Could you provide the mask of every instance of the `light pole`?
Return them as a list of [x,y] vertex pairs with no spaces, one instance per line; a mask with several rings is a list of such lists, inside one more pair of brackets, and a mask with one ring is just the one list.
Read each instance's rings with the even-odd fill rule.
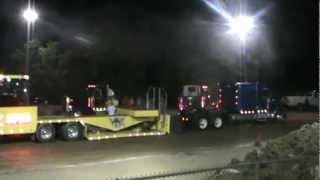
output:
[[255,26],[254,23],[254,18],[248,16],[240,15],[236,17],[230,19],[228,24],[230,29],[229,32],[238,36],[240,43],[240,80],[245,81],[247,81],[247,75],[246,62],[243,61],[246,61],[246,41],[248,36],[251,32]]
[[[31,3],[31,0],[28,0],[28,5],[26,9],[24,10],[22,15],[25,20],[26,20],[27,24],[27,39],[26,48],[25,71],[25,75],[29,75],[30,72],[29,71],[30,53],[31,32],[31,31],[34,27],[34,24],[38,18],[38,14],[35,9],[34,4],[34,0],[32,5]],[[26,103],[29,104],[29,91],[26,91]],[[28,87],[28,84],[27,85]]]
[[25,74],[28,75],[29,75],[29,69],[30,53],[30,49],[31,35],[31,31],[34,24],[38,18],[38,14],[35,9],[34,7],[34,3],[32,6],[31,1],[32,0],[28,0],[28,6],[23,12],[23,18],[26,20],[27,24],[27,37],[26,54],[25,70]]

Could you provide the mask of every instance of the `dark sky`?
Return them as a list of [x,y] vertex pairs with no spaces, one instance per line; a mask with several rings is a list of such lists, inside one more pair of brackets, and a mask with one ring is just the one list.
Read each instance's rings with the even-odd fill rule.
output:
[[[179,84],[188,83],[183,80],[184,73],[188,78],[189,82],[212,82],[226,80],[234,80],[233,75],[239,71],[238,43],[233,39],[225,34],[226,29],[223,18],[209,8],[200,0],[103,0],[36,0],[36,6],[40,13],[40,20],[37,24],[34,38],[44,41],[57,40],[61,42],[66,49],[81,46],[93,51],[96,45],[103,40],[106,48],[116,49],[125,58],[133,57],[145,64],[152,63],[152,67],[147,74],[153,82],[166,86],[166,82],[171,80],[162,75],[169,73],[181,77]],[[303,91],[318,89],[318,8],[317,1],[313,0],[304,1],[298,0],[248,0],[243,2],[247,7],[248,12],[252,14],[263,9],[267,9],[265,15],[259,19],[259,27],[252,37],[247,49],[249,62],[247,67],[251,80],[262,81],[278,91],[284,92]],[[1,59],[7,59],[16,48],[21,48],[26,39],[26,29],[25,24],[21,18],[21,12],[27,1],[23,0],[0,0],[0,32],[2,36],[0,44]],[[226,0],[229,10],[237,9],[240,0]],[[162,64],[172,64],[176,72],[169,72]],[[1,67],[5,67],[4,63],[0,63]]]

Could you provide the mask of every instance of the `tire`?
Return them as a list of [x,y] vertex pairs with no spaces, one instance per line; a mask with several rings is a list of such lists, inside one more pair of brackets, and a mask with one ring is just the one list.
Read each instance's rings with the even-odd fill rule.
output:
[[223,119],[220,117],[215,117],[213,123],[214,128],[219,129],[223,127]]
[[200,117],[199,119],[198,117],[197,124],[197,128],[200,130],[206,130],[208,128],[209,124],[209,122],[208,118],[204,117]]
[[38,126],[35,136],[35,139],[39,142],[43,143],[53,141],[55,138],[56,133],[55,131],[55,127],[51,124],[42,124]]
[[286,122],[287,121],[287,117],[286,113],[282,112],[278,112],[276,113],[275,114],[275,120],[278,122]]
[[68,141],[75,141],[81,139],[83,136],[83,130],[80,124],[76,123],[66,123],[60,127],[60,134],[63,140]]

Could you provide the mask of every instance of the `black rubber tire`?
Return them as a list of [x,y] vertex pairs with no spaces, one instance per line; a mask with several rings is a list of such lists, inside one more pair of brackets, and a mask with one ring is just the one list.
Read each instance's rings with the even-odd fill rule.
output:
[[[287,122],[287,114],[284,112],[279,112],[275,113],[275,118],[276,122],[285,123]],[[280,119],[277,118],[278,114],[279,115],[283,117]]]
[[[76,141],[82,139],[83,135],[83,127],[78,123],[67,123],[63,125],[62,125],[59,130],[59,134],[63,140],[68,141]],[[72,133],[74,134],[71,134]]]
[[198,116],[200,117],[196,119],[196,126],[198,130],[204,131],[204,130],[208,129],[210,123],[208,118],[203,116]]
[[52,124],[40,124],[37,129],[35,136],[35,139],[39,142],[44,143],[49,142],[54,140],[55,138],[56,133],[55,128]]
[[[211,123],[213,123],[213,127],[216,129],[220,129],[223,128],[224,122],[223,118],[218,116],[213,118],[213,122]],[[217,122],[218,121],[220,122]]]

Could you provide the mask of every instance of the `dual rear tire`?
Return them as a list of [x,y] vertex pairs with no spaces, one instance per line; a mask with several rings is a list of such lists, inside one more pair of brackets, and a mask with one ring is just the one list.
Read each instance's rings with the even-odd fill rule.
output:
[[212,124],[214,128],[219,129],[223,127],[223,120],[222,118],[218,116],[219,117],[214,117],[211,121],[206,117],[201,117],[197,119],[197,128],[200,130],[205,130]]
[[[57,127],[52,124],[40,124],[38,127],[36,132],[34,136],[36,141],[43,143],[49,142],[54,140],[56,137],[56,133],[58,132],[58,135],[61,136],[62,139],[66,141],[73,141],[81,139],[83,135],[83,129],[81,125],[77,123],[67,123]],[[56,130],[57,128],[58,130],[57,132]]]

